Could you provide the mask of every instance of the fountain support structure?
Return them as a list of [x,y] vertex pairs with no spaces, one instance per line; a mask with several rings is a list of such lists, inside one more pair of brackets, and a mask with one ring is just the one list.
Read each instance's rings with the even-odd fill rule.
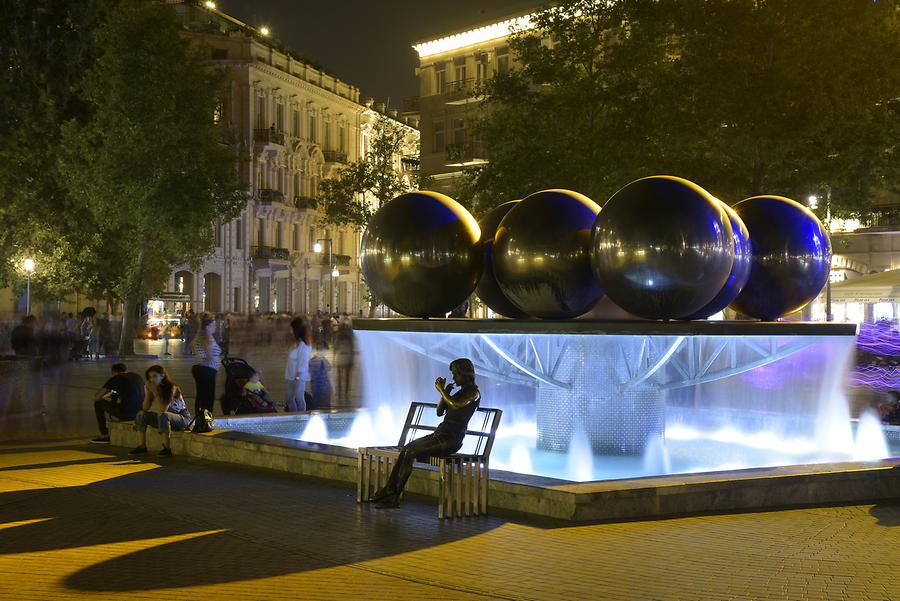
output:
[[[539,450],[567,451],[574,432],[583,430],[595,454],[640,456],[653,441],[665,437],[668,407],[678,398],[683,409],[707,415],[745,410],[755,415],[782,412],[788,420],[815,416],[824,397],[835,392],[822,387],[834,370],[843,370],[856,330],[856,324],[796,322],[709,322],[482,320],[456,319],[360,319],[353,323],[362,346],[362,364],[390,356],[390,361],[373,370],[381,377],[391,373],[393,401],[401,405],[428,393],[429,380],[441,373],[452,359],[463,356],[473,359],[481,382],[490,381],[500,393],[484,402],[508,409],[507,403],[533,405]],[[384,403],[378,383],[366,382],[372,405]],[[756,379],[774,380],[762,384],[781,393],[755,389]],[[773,396],[787,397],[776,408]],[[511,395],[503,386],[517,390]]]

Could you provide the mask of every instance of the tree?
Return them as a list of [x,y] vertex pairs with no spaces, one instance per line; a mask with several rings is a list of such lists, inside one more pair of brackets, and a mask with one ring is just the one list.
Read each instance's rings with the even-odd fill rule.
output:
[[111,0],[85,0],[76,4],[43,0],[13,0],[3,3],[0,12],[5,26],[0,31],[0,96],[6,100],[0,115],[0,189],[4,190],[0,210],[0,286],[23,287],[22,260],[27,256],[36,259],[37,269],[32,277],[32,297],[57,298],[74,290],[101,295],[106,285],[91,259],[100,243],[91,214],[79,210],[63,184],[59,171],[58,154],[62,147],[61,126],[67,120],[84,117],[89,109],[80,93],[80,82],[98,52],[94,34],[112,4]]
[[763,192],[803,198],[827,185],[833,190],[833,213],[864,214],[875,190],[895,187],[900,179],[897,143],[900,138],[900,71],[891,67],[900,61],[896,0],[872,3],[862,0],[828,3],[788,0],[623,0],[616,2],[566,0],[535,15],[536,29],[513,34],[509,44],[519,61],[518,69],[489,81],[484,90],[486,110],[476,130],[491,159],[487,165],[468,170],[466,187],[477,212],[546,187],[570,187],[602,202],[631,179],[665,172],[688,177],[729,203]]
[[318,204],[323,224],[350,225],[360,229],[364,228],[375,211],[397,196],[419,187],[422,183],[416,173],[407,174],[398,169],[401,158],[410,153],[410,143],[408,139],[408,128],[387,117],[379,115],[373,126],[371,147],[364,158],[349,164],[339,170],[335,177],[323,180],[320,185]]
[[[326,224],[348,225],[361,230],[367,225],[370,218],[381,206],[399,195],[429,184],[415,171],[406,174],[398,168],[403,158],[411,151],[407,128],[392,119],[379,115],[373,127],[371,147],[363,159],[354,162],[340,169],[335,177],[323,180],[320,185],[319,207],[322,222]],[[381,302],[368,290],[363,293],[363,297],[369,304],[369,316],[373,318],[377,306]],[[415,153],[417,160],[418,150],[416,146]]]
[[100,56],[84,78],[83,91],[92,113],[86,120],[72,120],[64,126],[62,170],[69,191],[95,223],[104,255],[97,258],[114,295],[125,303],[120,353],[127,354],[133,350],[133,322],[140,300],[161,288],[173,264],[187,262],[195,266],[213,250],[215,225],[238,216],[246,201],[237,177],[237,157],[233,149],[221,143],[221,133],[212,118],[224,87],[221,73],[212,70],[182,36],[172,13],[161,4],[126,0],[110,14],[97,36]]

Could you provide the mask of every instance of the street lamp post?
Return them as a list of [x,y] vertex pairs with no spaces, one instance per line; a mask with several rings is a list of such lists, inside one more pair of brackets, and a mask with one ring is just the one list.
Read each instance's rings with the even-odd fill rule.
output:
[[323,243],[327,243],[328,247],[328,254],[329,258],[328,263],[331,269],[330,280],[330,297],[329,302],[331,314],[335,313],[334,286],[334,279],[340,275],[334,263],[333,256],[333,242],[331,238],[323,238],[317,240],[313,248],[314,252],[319,253],[323,252]]
[[30,280],[31,274],[35,268],[35,261],[30,258],[26,258],[23,262],[23,266],[27,276],[26,297],[26,316],[31,314],[30,307]]

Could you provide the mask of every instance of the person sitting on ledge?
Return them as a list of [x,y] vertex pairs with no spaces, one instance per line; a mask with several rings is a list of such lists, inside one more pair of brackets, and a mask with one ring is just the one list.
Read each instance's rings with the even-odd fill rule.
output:
[[148,426],[156,426],[163,439],[162,449],[159,453],[160,457],[172,455],[171,446],[171,430],[184,431],[191,421],[191,416],[186,406],[181,390],[172,380],[165,368],[159,365],[155,365],[148,368],[145,373],[146,383],[146,390],[142,411],[137,414],[135,421],[135,427],[140,431],[141,441],[139,445],[128,454],[135,455],[147,454],[146,439],[146,431]]
[[879,404],[878,408],[883,424],[890,425],[900,425],[900,391],[895,390],[891,390],[887,392],[889,399],[887,402]]
[[[448,384],[443,376],[435,379],[435,387],[441,396],[437,409],[437,416],[446,414],[443,420],[433,433],[414,440],[402,447],[385,487],[374,493],[370,500],[376,503],[377,508],[395,508],[399,506],[400,497],[413,468],[413,464],[417,457],[446,456],[459,450],[462,446],[469,421],[480,404],[480,393],[475,381],[475,370],[471,359],[459,358],[450,363],[450,370],[454,380]],[[458,386],[459,390],[452,392],[454,386]]]

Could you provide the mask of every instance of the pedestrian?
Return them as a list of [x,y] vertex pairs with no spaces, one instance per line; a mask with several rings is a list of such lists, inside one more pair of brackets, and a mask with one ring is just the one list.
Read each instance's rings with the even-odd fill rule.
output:
[[308,409],[325,409],[331,406],[333,387],[331,373],[331,365],[325,355],[323,343],[316,344],[315,352],[309,362],[309,370],[311,385],[311,402]]
[[108,444],[110,440],[107,424],[107,415],[119,421],[128,421],[133,420],[141,409],[143,404],[145,390],[144,381],[139,374],[128,371],[125,363],[114,363],[112,367],[112,375],[95,394],[94,405],[100,436],[89,441],[96,444]]
[[216,378],[217,372],[221,364],[221,350],[213,336],[215,329],[215,321],[205,314],[200,323],[198,332],[193,336],[190,349],[195,359],[195,363],[192,367],[192,373],[196,386],[195,414],[200,415],[200,410],[205,409],[213,413],[215,396]]
[[350,385],[355,358],[355,350],[354,345],[353,332],[349,322],[342,322],[338,329],[334,351],[334,359],[336,371],[337,389],[337,401],[348,401],[350,394]]
[[894,425],[900,425],[900,391],[894,390],[888,391],[888,401],[878,405],[878,410],[883,424]]
[[312,340],[310,330],[304,318],[296,317],[291,321],[290,326],[293,334],[294,342],[288,356],[285,368],[285,378],[287,382],[286,411],[307,411],[305,395],[306,383],[310,380],[309,367]]
[[139,445],[128,454],[135,455],[147,454],[146,439],[146,430],[148,426],[156,427],[163,438],[162,449],[158,455],[165,456],[172,455],[171,446],[171,430],[180,431],[186,429],[191,420],[191,416],[186,406],[181,389],[172,380],[165,368],[159,365],[153,365],[145,371],[145,393],[142,409],[137,415],[135,421],[136,426],[140,433],[141,441]]

